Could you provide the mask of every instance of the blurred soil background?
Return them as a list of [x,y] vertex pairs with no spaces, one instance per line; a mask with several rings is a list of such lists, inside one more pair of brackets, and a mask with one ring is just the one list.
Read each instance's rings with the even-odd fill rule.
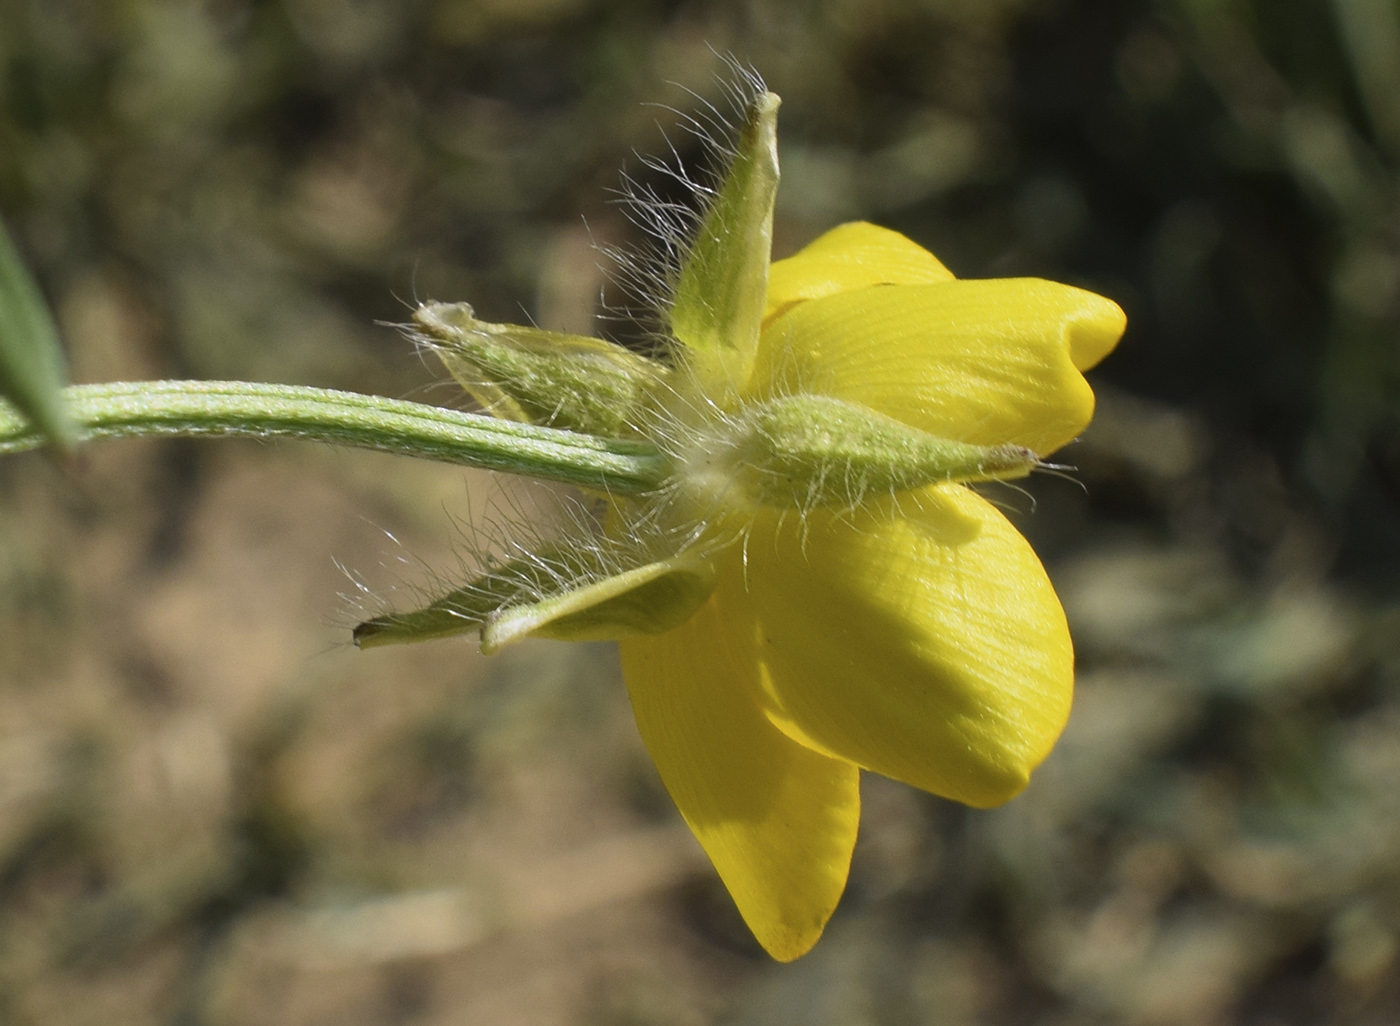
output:
[[675,114],[720,96],[718,50],[755,66],[783,97],[778,256],[845,219],[868,218],[908,233],[965,277],[1036,275],[1088,286],[1121,302],[1131,323],[1121,349],[1092,375],[1102,403],[1092,430],[1060,458],[1078,470],[994,493],[1043,554],[1071,616],[1081,666],[1077,706],[1064,741],[1023,796],[1002,810],[974,813],[871,776],[850,889],[825,938],[807,959],[780,967],[758,951],[668,801],[635,735],[611,647],[527,643],[485,661],[467,641],[356,653],[347,640],[357,612],[453,577],[477,525],[538,500],[478,473],[308,445],[210,441],[94,444],[70,474],[38,454],[0,460],[0,1024],[452,1024],[610,1026],[941,1024],[1395,1024],[1400,1017],[1400,7],[1390,0],[838,0],[821,3],[619,0],[0,0],[0,208],[58,314],[76,381],[216,376],[316,384],[461,405],[459,393],[391,329],[418,299],[470,300],[483,317],[591,332],[606,279],[592,244],[637,241],[612,195],[621,166],[646,177],[635,153],[701,155]]

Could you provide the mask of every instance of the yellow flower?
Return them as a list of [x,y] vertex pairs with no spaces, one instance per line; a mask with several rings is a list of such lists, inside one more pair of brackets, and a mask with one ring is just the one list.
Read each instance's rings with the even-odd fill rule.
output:
[[1037,557],[1003,515],[962,482],[1020,475],[1079,434],[1092,416],[1093,396],[1081,373],[1113,349],[1126,323],[1116,304],[1083,290],[1038,280],[959,281],[929,253],[898,233],[859,222],[835,228],[789,259],[769,265],[772,200],[777,181],[774,96],[758,95],[730,170],[677,271],[669,324],[676,344],[668,365],[647,361],[604,343],[474,321],[467,307],[425,307],[419,324],[441,344],[452,372],[499,415],[651,440],[673,463],[669,485],[649,497],[608,499],[608,514],[588,545],[561,546],[501,566],[418,614],[369,622],[361,643],[481,628],[487,650],[524,636],[620,639],[624,675],[640,732],[667,788],[761,944],[780,961],[797,958],[815,943],[843,892],[857,830],[861,768],[973,806],[996,806],[1019,792],[1057,739],[1070,709],[1074,660],[1063,612]]
[[[844,887],[858,821],[858,767],[976,806],[994,806],[1016,795],[1055,742],[1069,713],[1074,667],[1065,617],[1034,552],[995,507],[962,484],[940,484],[879,499],[854,512],[812,510],[799,520],[769,508],[755,512],[745,543],[720,554],[715,590],[697,614],[667,633],[622,640],[624,674],[641,734],[671,794],[761,943],[781,961],[802,955],[818,938]],[[765,395],[800,381],[821,393],[857,402],[935,434],[986,445],[1011,442],[1047,454],[1073,439],[1091,419],[1093,397],[1080,374],[1113,348],[1125,324],[1115,304],[1081,290],[1037,280],[956,281],[931,255],[897,234],[863,223],[836,229],[772,269],[765,321],[747,394]]]

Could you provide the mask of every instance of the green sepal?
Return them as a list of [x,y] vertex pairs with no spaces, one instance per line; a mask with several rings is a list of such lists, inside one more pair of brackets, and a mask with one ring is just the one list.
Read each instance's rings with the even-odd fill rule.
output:
[[765,309],[774,205],[779,178],[776,144],[776,116],[780,100],[774,93],[763,92],[750,104],[729,172],[700,222],[699,231],[680,266],[670,310],[670,333],[688,349],[689,361],[706,389],[744,381],[753,360]]
[[545,569],[553,564],[562,568],[562,564],[545,554],[538,558],[520,558],[503,563],[418,610],[388,613],[362,622],[353,629],[352,636],[357,647],[365,648],[446,638],[479,631],[488,618],[499,608],[542,585],[551,572]]
[[564,640],[607,640],[668,630],[686,621],[708,597],[713,586],[713,572],[703,561],[683,555],[648,563],[604,577],[588,567],[594,561],[562,546],[532,556],[508,561],[417,611],[382,615],[357,625],[352,636],[360,648],[437,639],[480,631],[482,651],[489,653],[529,635]]
[[727,439],[715,448],[710,469],[724,469],[747,498],[761,505],[804,508],[856,506],[866,498],[940,483],[1002,480],[1025,476],[1040,463],[1035,452],[1010,444],[984,446],[938,437],[856,403],[825,396],[800,394],[754,403],[727,427]]
[[451,374],[485,411],[496,417],[600,436],[620,438],[633,436],[648,397],[669,371],[661,364],[607,341],[524,326],[492,323],[476,320],[470,304],[429,302],[418,307],[413,316],[417,337],[434,348]]
[[40,291],[27,270],[4,228],[0,222],[0,396],[9,401],[40,430],[48,441],[66,450],[76,442],[76,429],[64,405],[62,390],[66,380],[66,369],[56,330]]
[[510,643],[531,636],[568,641],[616,640],[639,635],[663,633],[687,621],[708,598],[713,589],[714,575],[712,568],[700,561],[679,557],[651,563],[528,605],[506,606],[489,617],[482,630],[482,651],[489,654]]

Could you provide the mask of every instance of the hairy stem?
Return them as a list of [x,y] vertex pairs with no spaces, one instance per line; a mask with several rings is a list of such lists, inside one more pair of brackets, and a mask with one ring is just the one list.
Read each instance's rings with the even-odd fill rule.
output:
[[[82,439],[164,436],[290,437],[400,454],[552,480],[613,493],[637,494],[659,486],[668,472],[666,459],[647,443],[602,438],[376,396],[300,386],[220,381],[153,381],[70,386],[64,390],[65,403]],[[38,448],[45,437],[13,408],[0,400],[0,455]]]

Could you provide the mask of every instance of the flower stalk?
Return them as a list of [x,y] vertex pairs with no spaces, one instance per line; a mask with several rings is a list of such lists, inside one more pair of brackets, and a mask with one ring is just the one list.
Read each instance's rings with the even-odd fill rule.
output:
[[[656,488],[669,474],[668,460],[645,441],[610,439],[376,396],[302,386],[222,381],[154,381],[68,386],[62,394],[80,440],[164,436],[213,436],[302,439],[391,453],[540,478],[613,494],[639,494]],[[38,448],[47,440],[38,427],[0,400],[0,455]]]

